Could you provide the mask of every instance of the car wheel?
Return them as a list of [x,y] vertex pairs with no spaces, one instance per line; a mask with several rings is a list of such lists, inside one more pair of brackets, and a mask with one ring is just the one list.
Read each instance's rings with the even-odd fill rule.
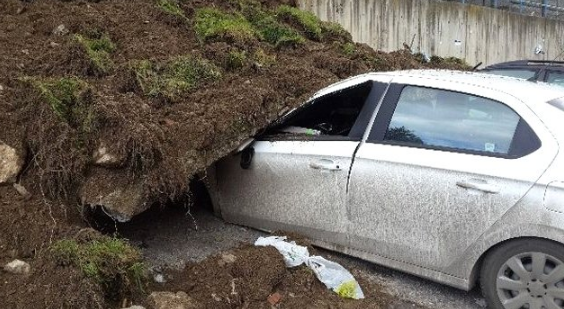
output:
[[480,276],[482,291],[490,308],[495,309],[559,309],[564,308],[564,246],[547,240],[538,239],[515,240],[494,249],[485,259]]

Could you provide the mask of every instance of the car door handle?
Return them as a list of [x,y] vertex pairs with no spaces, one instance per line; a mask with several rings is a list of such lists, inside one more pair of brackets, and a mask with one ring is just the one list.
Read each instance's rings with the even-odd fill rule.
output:
[[335,171],[340,171],[341,169],[339,163],[335,162],[332,160],[325,159],[321,159],[316,161],[310,162],[310,167],[314,169],[326,170]]
[[467,189],[472,189],[492,194],[496,194],[500,192],[500,187],[492,184],[489,184],[487,181],[478,179],[473,179],[471,180],[459,181],[455,184],[460,187]]

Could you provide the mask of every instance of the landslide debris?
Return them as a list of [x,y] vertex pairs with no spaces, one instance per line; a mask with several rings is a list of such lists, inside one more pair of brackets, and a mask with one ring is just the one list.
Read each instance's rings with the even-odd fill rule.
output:
[[351,36],[338,25],[321,21],[311,14],[297,10],[290,1],[219,0],[199,1],[171,0],[37,0],[33,1],[3,0],[0,4],[0,143],[2,156],[0,198],[0,263],[5,264],[18,258],[31,265],[30,275],[17,277],[0,272],[0,308],[106,308],[109,302],[131,297],[133,290],[126,289],[108,299],[102,283],[84,273],[81,262],[63,262],[50,248],[61,239],[73,239],[85,223],[81,220],[85,207],[98,205],[115,218],[124,221],[149,208],[153,203],[171,201],[185,195],[191,177],[228,153],[241,142],[278,117],[281,112],[300,104],[319,89],[341,79],[364,72],[416,68],[468,68],[457,59],[433,57],[427,64],[421,55],[414,55],[408,50],[385,53],[351,41]]

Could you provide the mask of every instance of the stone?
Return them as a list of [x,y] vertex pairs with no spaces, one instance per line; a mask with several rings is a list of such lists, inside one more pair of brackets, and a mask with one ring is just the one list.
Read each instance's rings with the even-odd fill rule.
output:
[[63,36],[68,34],[70,32],[63,23],[59,25],[51,32],[55,35]]
[[237,259],[238,258],[234,255],[230,253],[223,253],[221,256],[221,258],[218,263],[219,263],[220,266],[223,266],[227,264],[231,264],[235,262]]
[[0,84],[0,92],[3,92],[4,90],[4,86]]
[[94,152],[93,157],[94,163],[99,166],[108,167],[118,167],[124,163],[125,159],[118,156],[112,153],[108,147],[104,142],[101,142],[97,150]]
[[282,297],[280,293],[276,292],[268,296],[267,301],[273,306],[277,304],[281,301]]
[[132,218],[148,209],[154,201],[148,200],[144,190],[143,180],[132,181],[130,176],[126,170],[110,170],[99,167],[92,170],[92,172],[86,179],[79,192],[79,197],[83,205],[87,205],[93,208],[100,206],[106,214],[118,222],[127,222]]
[[160,283],[166,283],[166,280],[162,274],[155,274],[153,278],[155,282]]
[[16,191],[22,196],[25,198],[27,198],[31,197],[31,195],[27,189],[22,185],[17,183],[14,183],[13,186]]
[[145,307],[138,305],[134,305],[126,308],[121,308],[124,309],[146,309]]
[[24,162],[23,158],[19,155],[15,149],[5,144],[0,141],[0,184],[12,183],[15,182],[16,178],[19,174],[23,166]]
[[150,294],[147,300],[150,309],[194,309],[203,308],[201,305],[190,297],[184,292],[181,291],[176,293],[170,292],[154,292]]
[[16,259],[11,262],[5,265],[4,267],[4,271],[14,274],[25,275],[29,273],[31,269],[30,265],[27,263],[23,261]]

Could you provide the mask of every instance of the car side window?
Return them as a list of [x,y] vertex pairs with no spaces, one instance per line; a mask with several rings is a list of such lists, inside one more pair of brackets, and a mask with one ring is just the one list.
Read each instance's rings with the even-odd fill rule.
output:
[[417,146],[461,151],[480,152],[501,155],[509,155],[521,118],[511,108],[499,102],[484,98],[467,94],[436,89],[412,86],[405,86],[402,91],[396,107],[384,137],[384,141]]
[[372,114],[386,89],[388,84],[376,82],[370,80],[354,86],[333,92],[309,102],[289,113],[278,120],[263,134],[262,138],[269,140],[356,140],[360,141],[370,121]]
[[563,72],[559,72],[549,71],[547,74],[546,82],[552,84],[558,85],[560,86],[564,86],[564,74]]

